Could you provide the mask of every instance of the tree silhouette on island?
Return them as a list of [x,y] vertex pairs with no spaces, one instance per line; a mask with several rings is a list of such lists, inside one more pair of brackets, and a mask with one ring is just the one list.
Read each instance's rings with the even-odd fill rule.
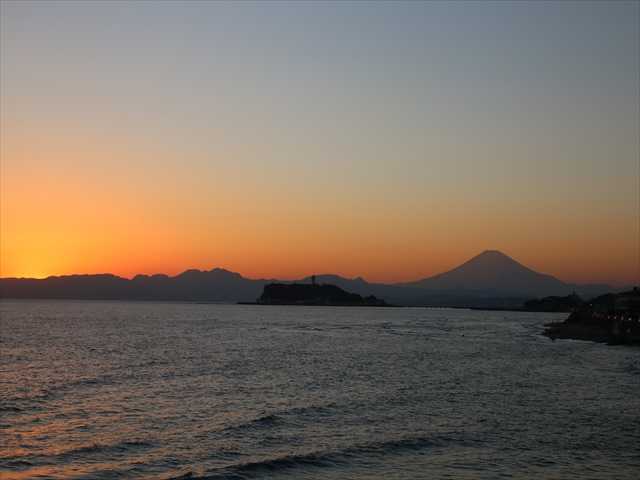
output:
[[262,295],[257,299],[257,304],[266,305],[310,305],[343,306],[391,306],[384,301],[372,295],[365,297],[354,293],[350,293],[332,284],[324,284],[320,285],[315,282],[315,276],[312,276],[312,284],[295,283],[291,284],[275,283],[265,285]]

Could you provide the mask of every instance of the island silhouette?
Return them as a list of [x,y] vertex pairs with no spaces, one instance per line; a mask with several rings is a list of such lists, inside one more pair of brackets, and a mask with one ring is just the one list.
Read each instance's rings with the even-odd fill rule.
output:
[[272,283],[265,286],[262,294],[257,300],[256,304],[267,305],[296,305],[319,306],[391,306],[384,301],[372,295],[366,297],[353,293],[348,292],[338,286],[330,284],[320,284],[316,283],[316,277],[312,275],[311,284],[301,283],[284,284],[282,283]]

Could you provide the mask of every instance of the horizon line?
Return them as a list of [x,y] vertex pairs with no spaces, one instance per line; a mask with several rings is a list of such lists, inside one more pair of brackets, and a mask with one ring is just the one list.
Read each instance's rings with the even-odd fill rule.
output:
[[429,275],[422,276],[417,279],[387,282],[383,281],[369,281],[363,275],[350,276],[337,273],[313,273],[281,277],[270,276],[266,277],[257,277],[247,276],[240,272],[219,266],[208,269],[196,268],[187,268],[173,275],[161,272],[149,273],[137,273],[129,276],[116,274],[111,272],[79,273],[52,274],[44,276],[0,276],[0,280],[45,280],[53,278],[59,278],[77,276],[87,277],[92,276],[109,276],[131,281],[138,277],[149,277],[160,276],[170,278],[175,278],[192,271],[203,273],[209,273],[218,270],[238,275],[245,280],[254,281],[301,281],[313,277],[332,276],[352,281],[361,280],[368,284],[389,285],[400,285],[413,283],[432,278],[455,269],[482,254],[488,252],[498,252],[524,267],[538,274],[550,276],[568,285],[584,286],[599,285],[616,288],[623,287],[631,287],[640,284],[640,279],[636,282],[624,282],[620,281],[614,282],[588,282],[584,283],[567,281],[554,275],[536,271],[517,261],[498,250],[485,250],[480,254],[476,255],[465,261],[447,270]]

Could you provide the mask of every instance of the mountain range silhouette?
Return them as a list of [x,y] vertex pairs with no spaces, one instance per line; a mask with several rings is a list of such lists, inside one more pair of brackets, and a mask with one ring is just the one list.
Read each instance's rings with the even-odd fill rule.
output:
[[[550,295],[567,295],[573,292],[589,297],[614,290],[608,285],[579,285],[566,283],[552,276],[534,271],[501,252],[494,250],[487,250],[455,268],[446,272],[416,281],[392,284],[370,283],[360,277],[349,279],[337,275],[327,274],[315,276],[317,282],[335,285],[343,289],[363,296],[374,295],[391,303],[402,305],[497,307],[519,306],[528,299]],[[248,279],[238,273],[219,268],[206,271],[191,269],[174,276],[162,275],[136,275],[132,280],[110,274],[53,276],[43,279],[15,278],[0,278],[0,298],[100,299],[223,302],[243,302],[257,299],[266,284],[277,282],[282,283],[309,283],[312,277],[291,281],[272,279]]]

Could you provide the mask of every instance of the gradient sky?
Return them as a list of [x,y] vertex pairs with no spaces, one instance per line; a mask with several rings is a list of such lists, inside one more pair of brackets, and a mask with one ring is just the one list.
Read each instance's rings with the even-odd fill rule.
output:
[[0,276],[110,272],[123,275],[225,267],[251,277],[294,277],[327,271],[379,281],[413,280],[448,269],[485,249],[499,249],[535,269],[572,282],[640,283],[640,2],[633,2],[331,2],[327,3],[109,2],[2,1],[0,8],[1,177],[0,182]]

